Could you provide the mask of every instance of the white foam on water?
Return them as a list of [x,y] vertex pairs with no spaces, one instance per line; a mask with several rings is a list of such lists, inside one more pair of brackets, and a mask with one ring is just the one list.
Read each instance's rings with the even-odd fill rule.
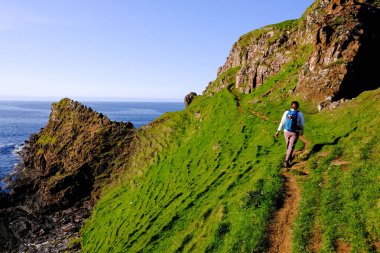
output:
[[18,145],[16,144],[12,152],[13,155],[18,156],[19,156],[20,152],[21,152],[25,145],[24,144]]
[[10,143],[6,144],[0,144],[0,148],[10,147],[15,145],[15,143]]

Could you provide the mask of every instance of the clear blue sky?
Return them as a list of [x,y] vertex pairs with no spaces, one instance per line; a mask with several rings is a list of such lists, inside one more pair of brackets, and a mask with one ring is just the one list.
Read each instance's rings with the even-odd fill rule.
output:
[[249,0],[163,0],[159,1],[151,0],[80,0],[62,0],[58,1],[34,0],[24,0],[16,1],[0,0],[0,99],[39,99],[68,97],[107,100],[129,98],[139,98],[143,100],[180,100],[190,91],[201,93],[209,81],[215,80],[217,68],[223,64],[233,43],[243,34],[262,26],[300,17],[304,11],[314,1],[308,0],[298,0],[294,1],[274,0],[259,1]]

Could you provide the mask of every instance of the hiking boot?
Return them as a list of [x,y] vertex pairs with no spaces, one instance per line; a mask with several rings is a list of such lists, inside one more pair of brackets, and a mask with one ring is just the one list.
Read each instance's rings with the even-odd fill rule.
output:
[[287,168],[291,168],[291,165],[289,161],[285,161],[284,163],[284,167]]

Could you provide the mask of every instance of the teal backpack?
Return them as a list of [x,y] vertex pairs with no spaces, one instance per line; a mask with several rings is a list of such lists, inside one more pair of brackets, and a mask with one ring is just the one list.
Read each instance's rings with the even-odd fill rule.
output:
[[286,121],[284,127],[285,130],[288,131],[292,132],[296,132],[300,130],[300,128],[298,125],[298,110],[288,110],[286,117]]

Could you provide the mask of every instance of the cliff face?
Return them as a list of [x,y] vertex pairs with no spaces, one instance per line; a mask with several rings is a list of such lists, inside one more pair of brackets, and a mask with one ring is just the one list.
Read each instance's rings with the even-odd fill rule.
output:
[[314,97],[321,101],[325,96],[330,96],[332,100],[337,100],[343,98],[353,98],[365,90],[374,89],[380,86],[380,80],[377,75],[379,68],[377,62],[380,56],[380,28],[378,25],[380,22],[380,12],[379,8],[368,1],[360,1],[352,0],[348,1],[336,0],[328,4],[326,8],[321,11],[321,16],[316,23],[313,32],[313,45],[314,49],[300,76],[297,90],[305,94],[308,98]]
[[8,241],[0,247],[0,251],[12,248],[18,245],[20,251],[34,249],[26,247],[22,242],[35,243],[50,240],[57,240],[64,245],[68,238],[80,228],[84,218],[88,217],[90,209],[100,193],[101,186],[108,182],[111,173],[115,173],[119,167],[116,163],[120,158],[127,164],[130,143],[134,135],[134,126],[130,123],[124,123],[112,122],[105,116],[77,102],[68,99],[64,99],[52,105],[52,111],[47,125],[38,133],[31,136],[21,154],[22,159],[10,184],[11,196],[4,196],[0,200],[0,204],[7,203],[8,209],[0,209],[0,241]]
[[[84,252],[154,250],[156,246],[175,252],[196,250],[219,252],[223,249],[238,252],[264,251],[266,225],[282,191],[278,163],[284,148],[267,134],[275,128],[274,123],[282,115],[277,115],[292,95],[304,100],[328,103],[343,98],[351,98],[366,90],[380,87],[377,75],[379,52],[379,3],[374,1],[342,0],[327,1],[317,0],[305,13],[301,19],[268,26],[242,36],[233,46],[224,66],[219,68],[217,79],[209,84],[202,97],[191,92],[185,99],[187,110],[163,116],[137,131],[131,123],[118,123],[72,100],[65,99],[53,105],[48,125],[30,138],[21,154],[22,160],[10,184],[11,194],[0,193],[0,243],[0,251],[14,250],[22,251],[66,251],[69,239],[78,238],[84,219],[88,218],[104,187],[116,177],[121,180],[100,199],[96,211],[84,229],[82,243]],[[344,132],[353,131],[349,103],[345,112],[340,115],[345,123],[343,131],[335,128],[320,137],[318,131],[326,131],[318,123],[319,119],[314,119],[315,147],[333,145],[342,138],[350,144],[349,134],[341,136]],[[372,125],[378,125],[374,117],[361,117],[360,133],[365,131],[369,120]],[[323,126],[338,124],[339,120],[330,122],[329,115],[321,113],[327,118]],[[318,152],[313,148],[309,155],[319,162]],[[380,110],[369,101],[366,107],[373,106],[369,113]],[[367,98],[374,100],[377,94],[363,97],[358,106]],[[360,215],[374,223],[364,210]]]
[[[111,172],[114,159],[127,148],[131,139],[133,126],[130,122],[126,124],[111,121],[100,113],[95,112],[81,104],[65,98],[52,106],[52,110],[48,124],[41,132],[32,136],[23,151],[22,156],[23,161],[20,165],[20,172],[11,186],[14,195],[19,200],[26,200],[31,202],[35,208],[45,211],[64,208],[72,205],[77,201],[92,194],[96,195],[97,188]],[[117,148],[119,144],[122,148]]]
[[[272,76],[279,72],[286,63],[296,60],[304,52],[310,51],[308,59],[301,68],[297,84],[294,90],[305,98],[320,102],[326,100],[337,100],[343,98],[353,98],[363,91],[380,87],[380,82],[376,75],[378,68],[376,63],[380,56],[380,50],[378,46],[380,42],[380,27],[376,24],[380,23],[380,11],[376,1],[340,0],[332,1],[316,1],[305,13],[303,17],[298,20],[288,21],[275,25],[271,25],[244,35],[234,44],[224,66],[220,67],[218,71],[218,76],[221,80],[217,83],[210,83],[205,91],[205,95],[210,95],[230,85],[234,85],[236,89],[242,93],[250,93],[255,88],[261,85]],[[226,73],[231,69],[235,69],[234,75],[231,82],[230,78],[225,78]]]
[[[300,36],[297,29],[298,20],[286,21],[278,25],[269,26],[256,30],[241,37],[234,45],[226,61],[225,65],[218,69],[218,77],[221,76],[229,70],[235,68],[239,68],[236,74],[235,83],[235,87],[242,93],[249,93],[255,88],[263,84],[268,77],[278,72],[284,64],[290,61],[293,56],[292,50],[297,46],[296,38]],[[229,85],[228,81],[223,80],[221,85],[215,86],[211,83],[206,90],[206,94],[219,91]]]

